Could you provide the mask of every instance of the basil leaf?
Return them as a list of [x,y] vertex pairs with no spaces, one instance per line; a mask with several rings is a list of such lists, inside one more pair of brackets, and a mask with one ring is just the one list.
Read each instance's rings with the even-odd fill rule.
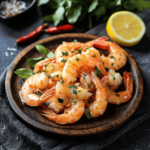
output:
[[47,55],[48,58],[54,58],[55,56],[53,52],[49,52]]
[[67,8],[66,14],[65,14],[68,20],[68,22],[72,24],[76,22],[81,14],[81,9],[83,8],[79,5],[75,5],[77,6],[71,7],[68,9]]
[[39,91],[37,93],[38,96],[41,96],[42,93]]
[[40,61],[44,59],[44,57],[40,57],[36,58],[30,58],[26,60],[28,65],[32,67],[35,67],[35,64]]
[[41,53],[45,55],[47,54],[47,50],[43,45],[37,44],[36,44],[36,49]]
[[38,0],[37,5],[38,6],[40,6],[49,2],[51,0]]
[[73,94],[77,94],[77,91],[74,89],[72,89],[72,92]]
[[101,73],[101,70],[99,69],[97,69],[96,74],[97,77],[99,77]]
[[51,14],[46,16],[45,16],[42,18],[44,22],[49,22],[53,21],[53,15]]
[[88,119],[92,118],[91,117],[91,114],[89,109],[85,109],[87,110],[85,111]]
[[98,0],[92,0],[92,2],[90,6],[89,7],[88,12],[92,12],[96,7],[98,4]]
[[63,103],[64,100],[59,98],[58,97],[58,102],[61,103]]
[[75,105],[77,101],[75,100],[73,100],[73,102]]
[[32,70],[25,68],[20,68],[15,71],[13,72],[22,78],[28,78],[32,76],[33,74]]
[[64,19],[64,14],[65,10],[64,7],[60,6],[61,7],[58,7],[53,15],[53,17],[54,25],[57,26],[60,22],[61,21]]

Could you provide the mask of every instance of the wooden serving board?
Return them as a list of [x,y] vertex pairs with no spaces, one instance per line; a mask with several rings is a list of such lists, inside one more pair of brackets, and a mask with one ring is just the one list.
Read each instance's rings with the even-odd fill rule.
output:
[[[75,39],[80,42],[86,42],[100,37],[88,34],[78,34],[72,33],[70,34],[64,34],[58,35],[43,39],[32,44],[20,52],[14,60],[9,67],[6,77],[5,84],[7,96],[10,104],[15,113],[26,122],[32,126],[39,129],[44,131],[47,133],[52,133],[64,136],[71,137],[93,136],[92,135],[107,133],[119,127],[127,121],[131,117],[138,107],[140,103],[142,97],[143,91],[143,80],[140,72],[137,65],[133,59],[130,54],[125,51],[125,53],[128,59],[127,63],[122,69],[118,70],[123,76],[123,72],[126,71],[131,72],[132,74],[134,85],[134,90],[132,99],[126,103],[119,105],[115,105],[109,104],[104,114],[98,118],[88,119],[84,116],[77,122],[73,124],[64,125],[60,125],[53,122],[41,115],[36,107],[30,107],[25,104],[23,104],[20,98],[19,93],[24,80],[17,76],[14,71],[19,68],[28,68],[33,69],[28,66],[26,60],[29,58],[35,58],[43,55],[38,52],[35,48],[35,44],[41,44],[45,46],[48,50],[54,52],[58,45],[59,45],[64,41],[70,42]],[[123,83],[119,88],[118,91],[125,90]],[[100,51],[102,54],[103,52],[101,49]]]

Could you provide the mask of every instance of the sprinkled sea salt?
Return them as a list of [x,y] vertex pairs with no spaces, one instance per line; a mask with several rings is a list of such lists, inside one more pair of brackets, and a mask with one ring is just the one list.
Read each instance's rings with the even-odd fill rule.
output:
[[18,49],[14,48],[7,47],[7,50],[12,51],[18,51],[16,50]]
[[15,53],[12,52],[9,54],[13,55]]
[[8,57],[9,56],[8,52],[5,52],[5,56]]

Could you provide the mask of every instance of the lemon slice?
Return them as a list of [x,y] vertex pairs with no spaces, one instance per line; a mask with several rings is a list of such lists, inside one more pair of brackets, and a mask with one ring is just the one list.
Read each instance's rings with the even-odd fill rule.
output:
[[146,29],[145,25],[141,18],[135,14],[131,12],[127,11],[120,11],[111,15],[107,23],[106,28],[108,34],[112,41],[113,41],[123,46],[132,46],[138,43],[142,38],[145,33]]

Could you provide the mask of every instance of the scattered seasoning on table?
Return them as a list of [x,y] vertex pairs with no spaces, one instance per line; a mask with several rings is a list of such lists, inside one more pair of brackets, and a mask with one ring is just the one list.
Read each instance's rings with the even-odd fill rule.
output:
[[18,49],[14,48],[7,47],[7,50],[10,51],[18,51],[16,50]]
[[9,54],[13,55],[15,53],[12,52]]
[[5,56],[8,57],[9,56],[8,52],[5,52]]
[[0,13],[3,17],[8,18],[16,15],[22,12],[27,9],[26,4],[24,1],[11,0],[9,1],[5,0],[7,1],[2,1],[0,4]]

